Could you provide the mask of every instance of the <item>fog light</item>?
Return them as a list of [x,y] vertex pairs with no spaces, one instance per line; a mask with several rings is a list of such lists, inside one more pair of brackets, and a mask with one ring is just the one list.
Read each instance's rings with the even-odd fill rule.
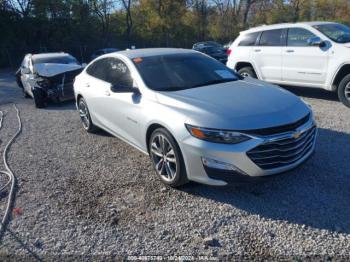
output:
[[234,166],[234,165],[222,162],[216,160],[203,157],[202,158],[202,163],[207,167],[217,169],[225,170],[236,171],[240,171],[239,169]]

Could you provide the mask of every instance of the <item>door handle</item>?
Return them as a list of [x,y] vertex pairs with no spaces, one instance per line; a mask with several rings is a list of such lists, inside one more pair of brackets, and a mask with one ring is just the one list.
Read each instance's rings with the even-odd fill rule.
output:
[[255,52],[261,52],[261,49],[254,49]]
[[90,85],[91,84],[87,83],[86,82],[85,87],[90,87]]
[[110,92],[106,90],[105,93],[106,96],[110,96]]
[[286,50],[287,53],[293,53],[295,51],[293,50]]

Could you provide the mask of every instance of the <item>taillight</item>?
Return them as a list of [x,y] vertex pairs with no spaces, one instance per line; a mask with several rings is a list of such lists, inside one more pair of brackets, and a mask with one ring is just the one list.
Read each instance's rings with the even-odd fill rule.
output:
[[231,48],[230,50],[229,48],[226,52],[227,55],[230,56],[232,52]]

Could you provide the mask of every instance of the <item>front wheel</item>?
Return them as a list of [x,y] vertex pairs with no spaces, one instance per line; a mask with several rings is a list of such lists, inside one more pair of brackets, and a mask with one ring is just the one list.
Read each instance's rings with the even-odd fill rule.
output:
[[257,76],[253,68],[249,66],[248,67],[244,67],[239,70],[238,71],[238,72],[241,76],[245,78],[248,77],[255,78],[256,80]]
[[338,95],[339,99],[345,106],[350,107],[350,74],[348,74],[348,75],[344,77],[342,81],[340,83],[338,87]]
[[37,108],[42,108],[46,107],[46,99],[44,95],[43,91],[42,91],[39,89],[34,89],[33,91],[33,95],[34,103]]
[[175,140],[172,136],[167,130],[163,128],[159,128],[153,132],[149,141],[149,145],[150,157],[154,168],[157,174],[160,178],[163,183],[169,186],[173,187],[177,187],[184,184],[188,182],[185,167],[184,161],[179,147]]

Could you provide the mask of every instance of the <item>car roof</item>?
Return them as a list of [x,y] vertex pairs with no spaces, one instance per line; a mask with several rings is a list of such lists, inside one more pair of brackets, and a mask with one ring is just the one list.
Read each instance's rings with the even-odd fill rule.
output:
[[240,32],[242,33],[247,33],[263,31],[265,30],[280,29],[291,27],[300,26],[312,26],[324,24],[334,24],[335,22],[316,21],[312,22],[307,22],[289,23],[284,23],[269,25],[263,25],[256,27],[251,28],[245,31]]
[[52,52],[54,53],[44,53],[36,54],[32,54],[32,58],[37,59],[44,58],[61,57],[70,56],[70,54],[61,52],[54,52],[56,53]]
[[126,50],[108,54],[108,55],[105,56],[110,56],[114,54],[117,55],[122,55],[130,59],[136,58],[139,57],[145,57],[163,55],[179,54],[190,53],[198,53],[195,51],[190,49],[170,48],[146,48],[144,49],[140,49]]

